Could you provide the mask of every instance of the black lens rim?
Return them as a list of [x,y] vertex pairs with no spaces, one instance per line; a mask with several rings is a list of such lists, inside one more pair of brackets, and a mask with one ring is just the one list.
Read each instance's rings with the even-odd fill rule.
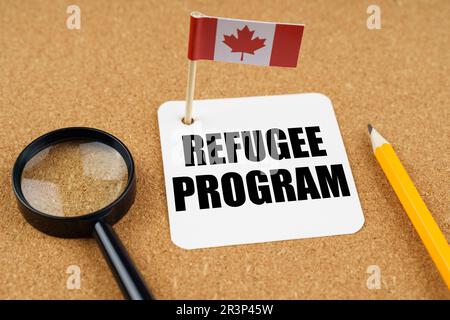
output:
[[[93,233],[95,223],[101,221],[112,225],[121,219],[127,212],[134,202],[136,191],[135,167],[133,157],[127,147],[116,137],[104,131],[98,129],[86,127],[68,127],[49,132],[39,137],[30,143],[19,155],[15,162],[12,172],[12,182],[13,190],[17,199],[19,208],[25,219],[33,226],[37,229],[47,234],[58,237],[67,238],[78,238],[91,237]],[[34,208],[28,203],[23,194],[21,187],[21,178],[23,170],[27,162],[35,155],[42,150],[52,145],[63,142],[78,139],[83,139],[95,141],[103,143],[113,148],[121,154],[128,168],[128,179],[126,188],[118,198],[110,204],[99,210],[82,216],[66,217],[53,216],[39,211]]]

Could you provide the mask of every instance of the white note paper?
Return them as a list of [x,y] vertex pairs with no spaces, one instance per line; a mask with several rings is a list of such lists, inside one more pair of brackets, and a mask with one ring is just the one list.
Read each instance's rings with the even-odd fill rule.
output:
[[[171,238],[178,247],[190,249],[348,234],[358,231],[364,225],[364,218],[345,149],[330,99],[319,93],[206,100],[193,101],[194,124],[184,125],[181,120],[184,114],[185,101],[169,101],[160,106],[158,113]],[[259,159],[251,156],[251,150],[258,150]]]

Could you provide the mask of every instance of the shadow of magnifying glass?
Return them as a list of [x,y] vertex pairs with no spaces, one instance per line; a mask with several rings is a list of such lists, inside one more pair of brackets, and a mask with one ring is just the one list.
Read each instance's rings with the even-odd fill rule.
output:
[[78,238],[95,237],[108,264],[125,298],[135,300],[146,300],[154,298],[112,226],[124,216],[134,202],[136,191],[136,185],[134,161],[127,147],[115,137],[103,131],[91,128],[74,127],[60,129],[46,134],[33,141],[19,155],[14,165],[12,175],[12,183],[21,213],[32,226],[48,235],[65,238]]

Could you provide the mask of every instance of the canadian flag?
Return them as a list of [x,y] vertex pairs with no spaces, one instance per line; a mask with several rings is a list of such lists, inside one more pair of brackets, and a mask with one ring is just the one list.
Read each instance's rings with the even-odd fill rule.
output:
[[211,17],[195,12],[191,14],[188,54],[189,60],[211,60],[268,66],[292,67],[296,67],[304,28],[304,25],[296,24],[285,24]]

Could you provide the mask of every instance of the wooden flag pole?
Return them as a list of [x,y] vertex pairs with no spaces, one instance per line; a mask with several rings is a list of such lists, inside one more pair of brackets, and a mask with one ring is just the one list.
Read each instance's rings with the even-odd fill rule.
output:
[[188,60],[188,81],[187,85],[186,98],[185,115],[183,119],[183,123],[188,125],[192,124],[193,121],[192,116],[192,106],[194,95],[195,88],[196,68],[196,61],[194,60]]

